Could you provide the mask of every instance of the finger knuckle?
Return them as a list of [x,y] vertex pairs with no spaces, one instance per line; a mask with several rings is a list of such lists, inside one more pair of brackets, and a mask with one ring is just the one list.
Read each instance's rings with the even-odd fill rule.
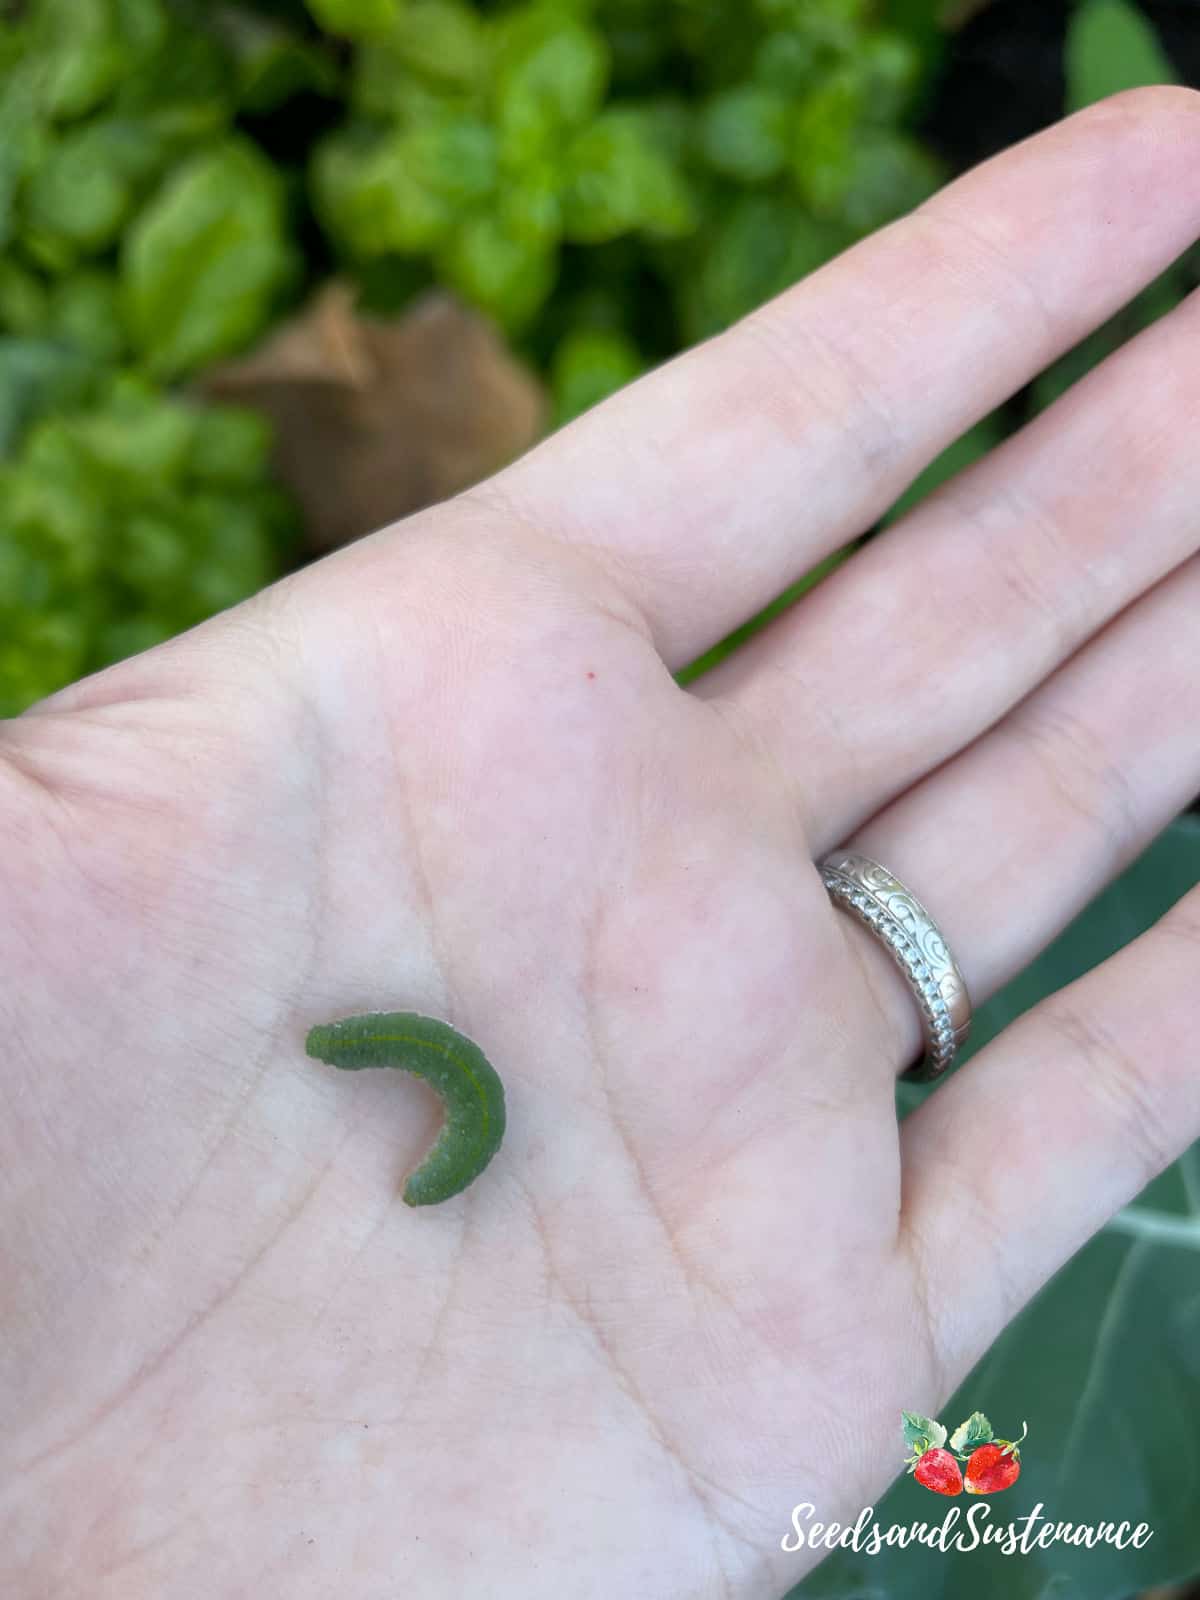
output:
[[1106,861],[1114,867],[1125,858],[1130,840],[1139,836],[1139,810],[1130,780],[1100,734],[1081,715],[1050,703],[1032,704],[1012,723],[1012,734],[1038,768],[1056,806],[1066,812],[1071,823],[1082,822],[1101,839]]
[[1173,1159],[1177,1140],[1162,1082],[1153,1062],[1142,1053],[1131,1049],[1093,1013],[1086,1013],[1078,1006],[1065,1003],[1049,1007],[1048,1020],[1067,1047],[1066,1064],[1076,1073],[1081,1103],[1088,1104],[1117,1129],[1123,1144],[1147,1179],[1161,1170]]

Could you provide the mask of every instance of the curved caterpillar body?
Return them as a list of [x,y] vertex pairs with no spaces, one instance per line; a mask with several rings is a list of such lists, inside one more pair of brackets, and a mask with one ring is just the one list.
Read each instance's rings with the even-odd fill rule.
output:
[[459,1193],[484,1170],[500,1146],[506,1124],[505,1097],[502,1082],[478,1046],[444,1022],[415,1013],[397,1012],[353,1016],[311,1028],[306,1039],[306,1054],[346,1070],[393,1066],[427,1080],[438,1093],[445,1105],[445,1124],[428,1154],[407,1180],[402,1199],[410,1206],[432,1205]]

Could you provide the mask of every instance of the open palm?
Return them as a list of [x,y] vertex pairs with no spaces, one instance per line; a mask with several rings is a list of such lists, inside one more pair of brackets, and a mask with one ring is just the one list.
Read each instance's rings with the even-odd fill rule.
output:
[[[1185,900],[1155,932],[1015,1026],[897,1129],[892,1084],[920,1047],[917,1009],[880,948],[827,901],[813,859],[846,840],[885,861],[923,896],[946,931],[978,1003],[1027,960],[1200,788],[1200,474],[1195,303],[1140,337],[1029,428],[936,494],[690,691],[671,674],[877,517],[930,458],[1163,269],[1200,231],[1200,96],[1167,89],[1117,97],[980,168],[723,336],[634,386],[477,490],[305,570],[199,630],[58,695],[0,730],[3,1017],[2,1588],[34,1597],[339,1596],[770,1596],[816,1559],[780,1550],[796,1502],[851,1521],[900,1468],[899,1409],[933,1410],[1046,1276],[1200,1131],[1193,1036],[1200,902]],[[379,1008],[442,1015],[481,1044],[507,1084],[510,1126],[501,1153],[473,1187],[444,1206],[409,1212],[398,1192],[438,1126],[437,1101],[404,1074],[343,1075],[303,1055],[311,1024]]]

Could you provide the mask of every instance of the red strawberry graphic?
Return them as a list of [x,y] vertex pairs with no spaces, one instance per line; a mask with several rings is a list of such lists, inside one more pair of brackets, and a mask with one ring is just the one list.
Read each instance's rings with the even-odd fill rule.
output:
[[1020,1475],[1019,1447],[1006,1441],[984,1443],[974,1450],[967,1463],[965,1474],[965,1489],[970,1494],[991,1494],[1010,1488]]
[[963,1477],[958,1462],[948,1450],[941,1448],[930,1448],[923,1453],[913,1469],[916,1480],[928,1489],[936,1493],[955,1497],[963,1492]]

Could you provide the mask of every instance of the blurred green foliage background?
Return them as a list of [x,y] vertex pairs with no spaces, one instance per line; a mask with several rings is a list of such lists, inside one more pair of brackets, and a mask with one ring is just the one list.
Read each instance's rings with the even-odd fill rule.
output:
[[[365,309],[392,315],[430,284],[442,284],[488,314],[551,387],[553,419],[563,421],[674,351],[719,330],[859,237],[916,205],[954,171],[914,131],[946,52],[945,7],[932,0],[329,0],[12,0],[0,9],[0,711],[11,715],[68,681],[183,628],[257,588],[301,557],[296,513],[271,477],[267,425],[250,411],[202,403],[194,384],[214,363],[248,348],[334,272],[353,279]],[[1173,76],[1152,31],[1128,0],[1084,0],[1069,41],[1075,102],[1133,82]],[[994,418],[936,470],[966,459],[1008,426]]]
[[552,384],[557,419],[568,417],[683,345],[709,334],[933,190],[946,172],[905,126],[935,57],[920,26],[896,27],[868,0],[535,0],[506,5],[444,0],[324,0],[227,5],[148,0],[33,0],[8,9],[0,43],[0,714],[12,714],[71,679],[163,638],[259,587],[296,556],[295,520],[269,478],[267,433],[259,418],[171,392],[255,340],[330,272],[349,271],[369,309],[394,313],[427,284],[439,281],[491,315]]

